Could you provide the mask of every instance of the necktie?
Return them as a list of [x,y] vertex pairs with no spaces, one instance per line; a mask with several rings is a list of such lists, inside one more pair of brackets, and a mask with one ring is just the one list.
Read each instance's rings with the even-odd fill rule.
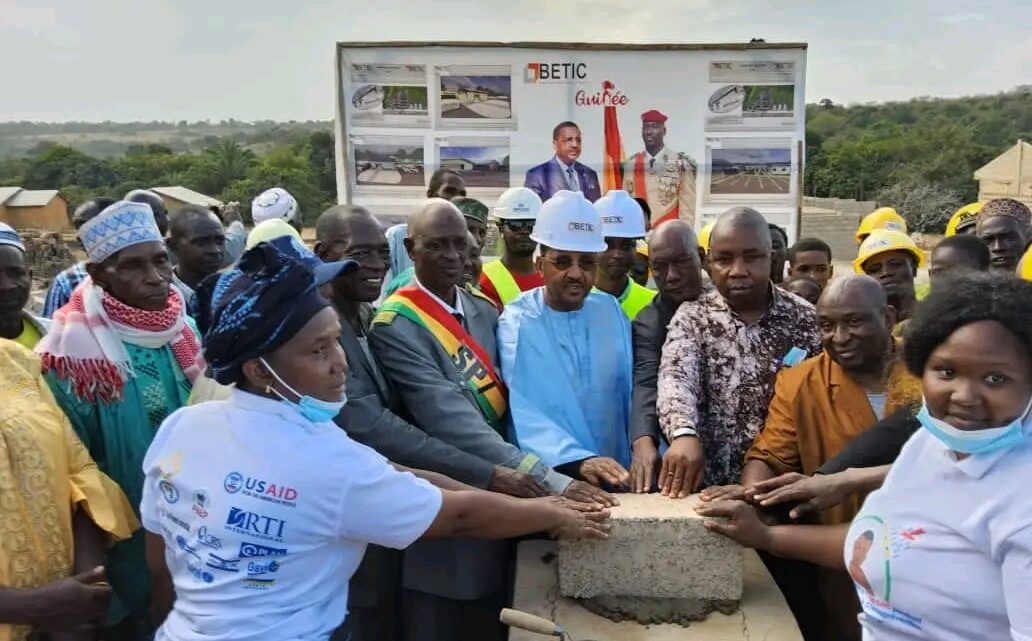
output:
[[654,157],[653,157],[649,159],[649,168],[650,170],[654,167],[655,159]]
[[460,325],[461,326],[465,327],[463,314],[458,313],[453,313],[452,315]]
[[578,182],[577,177],[572,167],[567,167],[566,170],[567,180],[568,186],[571,191],[580,191]]

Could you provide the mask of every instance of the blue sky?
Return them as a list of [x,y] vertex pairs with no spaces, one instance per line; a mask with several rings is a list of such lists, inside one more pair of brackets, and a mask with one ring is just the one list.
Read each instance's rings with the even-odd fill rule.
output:
[[771,41],[809,42],[807,101],[825,98],[847,103],[998,92],[1032,81],[1032,2],[1026,0],[961,1],[875,0],[754,1],[750,0],[519,0],[504,2],[477,0],[328,0],[318,2],[267,0],[0,0],[0,60],[4,60],[0,120],[59,120],[330,119],[333,114],[334,42],[343,40],[448,39],[661,42],[740,42],[756,36]]

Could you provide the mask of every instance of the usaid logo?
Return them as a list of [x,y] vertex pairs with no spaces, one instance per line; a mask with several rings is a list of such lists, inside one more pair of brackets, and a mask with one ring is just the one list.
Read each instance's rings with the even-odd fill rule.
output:
[[525,73],[525,82],[539,84],[567,84],[583,82],[588,78],[586,63],[578,62],[559,62],[555,63],[539,62],[532,62],[527,65]]
[[294,488],[274,483],[255,477],[245,476],[235,471],[228,474],[224,480],[224,488],[227,493],[234,494],[241,493],[245,496],[251,497],[273,503],[295,507],[299,492]]
[[236,507],[231,507],[225,526],[225,529],[241,534],[282,542],[285,520],[263,515]]

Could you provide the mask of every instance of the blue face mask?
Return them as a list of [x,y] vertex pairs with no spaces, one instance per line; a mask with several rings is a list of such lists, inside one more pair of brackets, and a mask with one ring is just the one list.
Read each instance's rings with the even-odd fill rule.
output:
[[1023,413],[1005,426],[978,430],[961,430],[940,419],[931,416],[924,402],[917,418],[921,425],[949,449],[958,452],[973,455],[989,454],[1010,449],[1025,441],[1024,424],[1032,407],[1032,398]]
[[281,378],[277,374],[262,357],[258,358],[280,384],[298,397],[298,401],[291,401],[270,386],[267,390],[280,397],[283,402],[289,405],[305,418],[314,423],[332,421],[346,405],[347,399],[347,394],[342,392],[340,402],[328,402],[306,395],[302,395],[295,390]]

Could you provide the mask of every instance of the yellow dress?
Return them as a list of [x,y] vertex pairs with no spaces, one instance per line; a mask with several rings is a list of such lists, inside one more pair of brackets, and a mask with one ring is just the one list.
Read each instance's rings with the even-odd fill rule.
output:
[[[99,529],[107,533],[111,542],[128,538],[139,525],[124,495],[115,483],[100,472],[55,401],[42,377],[39,358],[16,342],[0,339],[0,586],[19,588],[37,587],[71,575],[74,558],[72,516],[76,510],[83,509]],[[29,635],[28,627],[0,624],[0,641],[19,641]]]

